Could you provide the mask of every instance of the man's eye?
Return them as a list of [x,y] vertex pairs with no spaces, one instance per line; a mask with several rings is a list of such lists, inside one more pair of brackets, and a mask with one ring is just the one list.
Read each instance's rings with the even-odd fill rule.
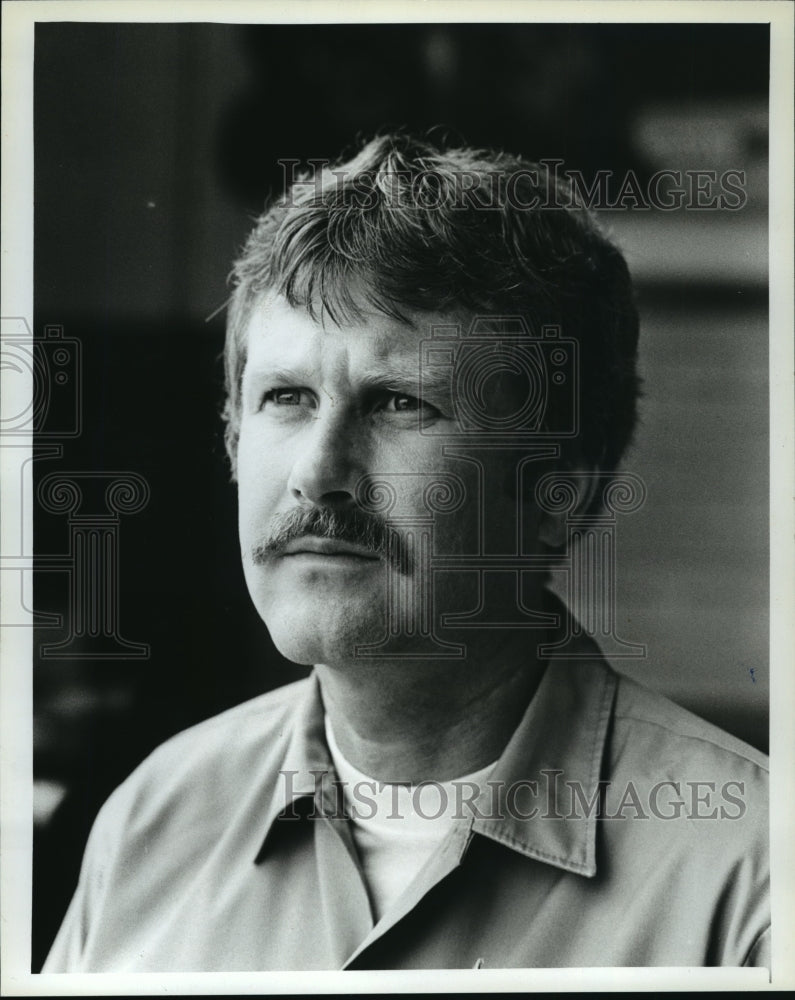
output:
[[305,402],[307,394],[302,390],[295,388],[270,389],[263,397],[262,405],[273,404],[279,406],[298,406]]
[[387,405],[387,409],[391,409],[397,412],[416,412],[423,408],[424,405],[421,400],[411,395],[395,393],[390,398]]
[[440,411],[431,404],[419,398],[407,393],[397,392],[390,392],[385,396],[381,408],[387,413],[411,414],[415,415],[422,414],[426,420],[440,415]]

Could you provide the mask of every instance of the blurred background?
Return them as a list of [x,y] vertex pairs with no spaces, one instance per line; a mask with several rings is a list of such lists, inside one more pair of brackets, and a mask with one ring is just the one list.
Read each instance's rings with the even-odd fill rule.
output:
[[[238,563],[235,498],[223,452],[221,354],[229,267],[267,196],[280,192],[279,158],[331,158],[384,126],[440,127],[469,144],[495,146],[536,159],[555,157],[592,179],[599,170],[635,171],[642,185],[658,170],[744,170],[746,201],[740,210],[639,210],[599,213],[625,250],[637,283],[642,319],[641,367],[646,387],[637,442],[624,465],[648,485],[647,504],[618,523],[618,633],[648,647],[648,658],[615,666],[762,749],[767,749],[768,663],[767,125],[768,33],[765,25],[280,25],[39,23],[35,51],[35,334],[53,324],[79,343],[81,433],[63,440],[63,455],[33,461],[36,488],[53,472],[136,473],[149,486],[148,504],[113,521],[118,555],[117,625],[129,651],[68,644],[70,596],[60,557],[73,551],[81,529],[75,518],[36,503],[35,544],[43,565],[33,587],[36,612],[62,615],[60,627],[38,627],[34,642],[35,786],[33,972],[39,969],[75,886],[85,839],[101,802],[152,748],[179,729],[305,673],[279,658],[250,604]],[[98,529],[103,500],[81,514]]]

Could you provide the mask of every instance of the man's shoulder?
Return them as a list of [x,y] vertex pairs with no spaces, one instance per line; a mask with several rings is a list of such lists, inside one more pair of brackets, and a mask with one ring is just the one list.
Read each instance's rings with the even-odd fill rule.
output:
[[706,964],[742,964],[752,961],[769,921],[768,762],[766,755],[655,691],[618,672],[601,773],[604,783],[596,848],[598,878],[615,901],[616,913],[632,912],[639,924],[654,927],[661,940],[681,940],[681,948],[693,948],[707,956]]
[[103,808],[105,821],[126,822],[125,818],[135,814],[140,824],[176,806],[182,815],[220,815],[245,793],[245,785],[253,779],[265,785],[268,773],[277,773],[293,730],[292,719],[297,708],[308,695],[311,678],[306,678],[279,688],[224,711],[174,735],[155,749],[116,790]]
[[[256,749],[263,741],[267,742],[273,734],[283,732],[282,726],[306,696],[312,679],[305,678],[273,690],[225,710],[175,734],[155,749],[147,760],[155,764],[175,763],[186,756],[212,758],[221,749],[226,757],[234,750],[244,754],[252,744]],[[229,735],[236,737],[232,746],[229,742]]]
[[769,769],[768,755],[676,703],[669,698],[648,688],[623,674],[619,674],[614,714],[614,743],[632,750],[638,744],[657,750],[650,759],[658,765],[665,762],[665,752],[673,754],[671,763],[685,759],[693,766],[707,766],[714,768],[742,769],[744,773],[756,774],[762,782],[766,779]]

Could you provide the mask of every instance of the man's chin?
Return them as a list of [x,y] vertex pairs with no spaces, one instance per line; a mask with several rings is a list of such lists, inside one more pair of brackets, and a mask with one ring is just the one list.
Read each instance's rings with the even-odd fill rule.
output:
[[332,664],[348,662],[357,658],[357,648],[382,641],[385,634],[384,617],[373,616],[371,608],[369,614],[348,615],[323,613],[323,609],[317,608],[314,614],[278,613],[271,612],[262,616],[267,626],[274,644],[283,656],[294,663],[308,666],[320,663]]

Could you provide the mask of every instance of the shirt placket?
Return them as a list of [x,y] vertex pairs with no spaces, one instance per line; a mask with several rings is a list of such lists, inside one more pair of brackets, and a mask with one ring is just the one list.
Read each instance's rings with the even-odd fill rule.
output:
[[[472,837],[470,821],[462,821],[457,823],[444,842],[410,883],[402,894],[360,942],[345,963],[342,969],[356,969],[358,962],[364,958],[366,952],[413,912],[421,901],[433,888],[462,863]],[[395,968],[400,966],[399,956],[395,956]]]
[[373,928],[373,916],[364,874],[353,840],[349,821],[344,814],[338,788],[333,782],[324,783],[323,788],[318,790],[315,797],[315,846],[319,896],[318,900],[323,922],[328,934],[335,967],[342,968],[346,960]]

